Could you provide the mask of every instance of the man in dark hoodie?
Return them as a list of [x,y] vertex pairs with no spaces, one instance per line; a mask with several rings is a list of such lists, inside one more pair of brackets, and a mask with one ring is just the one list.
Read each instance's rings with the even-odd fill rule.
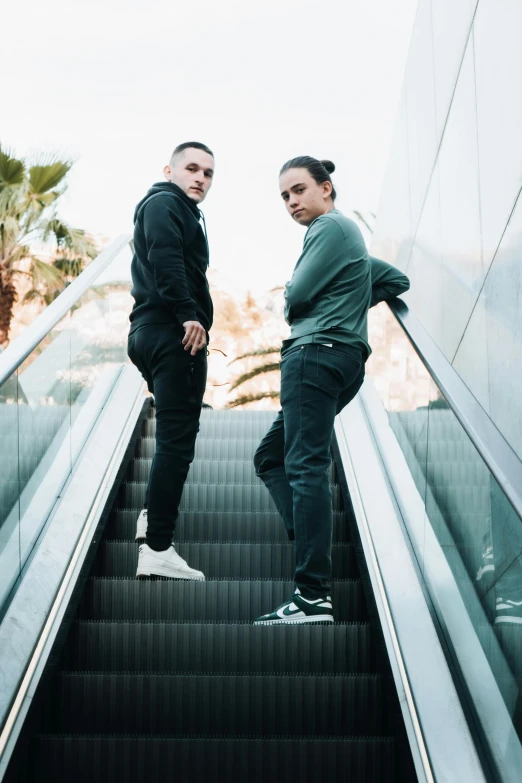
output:
[[166,182],[155,184],[135,209],[134,254],[131,268],[135,303],[130,317],[131,325],[128,344],[129,357],[141,372],[155,398],[156,416],[156,447],[148,485],[145,507],[138,517],[136,539],[144,542],[140,544],[137,577],[153,575],[204,581],[203,573],[189,567],[176,551],[172,539],[183,487],[193,458],[207,376],[207,342],[213,318],[213,310],[206,273],[209,261],[207,237],[200,221],[203,217],[198,207],[211,187],[214,171],[214,157],[209,148],[198,142],[187,142],[177,147],[164,171]]

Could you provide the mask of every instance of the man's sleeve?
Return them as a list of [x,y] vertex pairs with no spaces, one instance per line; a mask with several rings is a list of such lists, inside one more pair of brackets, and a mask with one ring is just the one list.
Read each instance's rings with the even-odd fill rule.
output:
[[408,290],[410,286],[409,278],[399,270],[391,265],[379,259],[370,256],[372,287],[372,294],[370,307],[377,305],[380,301],[388,300],[400,295]]
[[287,284],[285,290],[285,320],[290,324],[299,313],[304,310],[319,293],[333,280],[340,271],[345,260],[343,251],[345,244],[342,229],[332,220],[328,220],[319,230],[313,231],[305,241],[302,254],[296,266],[291,280]]
[[192,297],[187,282],[183,248],[183,221],[173,205],[173,199],[169,197],[155,199],[151,204],[144,206],[143,226],[147,250],[147,256],[152,268],[159,294],[167,305],[172,309],[176,318],[180,325],[187,321],[197,321],[195,302]]

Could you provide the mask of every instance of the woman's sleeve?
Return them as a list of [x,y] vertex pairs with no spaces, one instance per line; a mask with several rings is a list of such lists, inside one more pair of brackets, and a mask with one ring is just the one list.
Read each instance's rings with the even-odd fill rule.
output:
[[410,282],[408,277],[398,269],[387,263],[379,259],[370,256],[372,287],[372,294],[370,307],[376,306],[379,302],[393,298],[407,291],[410,287]]

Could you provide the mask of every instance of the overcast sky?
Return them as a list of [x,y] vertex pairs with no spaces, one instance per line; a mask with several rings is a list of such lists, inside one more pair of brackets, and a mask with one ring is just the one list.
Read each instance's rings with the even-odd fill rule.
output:
[[333,179],[339,193],[338,207],[347,213],[353,208],[376,211],[395,118],[417,0],[299,0],[200,0],[196,2],[174,0],[32,1],[21,3],[9,2],[2,10],[2,106],[0,142],[22,156],[38,150],[59,152],[76,160],[62,210],[63,217],[74,225],[110,237],[132,231],[133,207],[152,183],[162,179],[162,169],[175,145],[188,139],[204,141],[216,154],[215,182],[203,206],[208,226],[212,264],[224,286],[238,290],[264,291],[287,280],[298,257],[304,231],[287,216],[278,192],[278,170],[288,158],[303,154],[332,159],[338,167]]

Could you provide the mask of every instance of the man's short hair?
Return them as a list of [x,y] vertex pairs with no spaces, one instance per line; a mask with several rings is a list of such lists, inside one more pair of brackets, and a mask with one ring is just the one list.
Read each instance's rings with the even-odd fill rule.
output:
[[189,148],[194,148],[199,149],[205,152],[214,158],[214,154],[205,144],[198,142],[186,142],[177,146],[172,154],[171,159],[171,163],[174,158],[185,150]]

